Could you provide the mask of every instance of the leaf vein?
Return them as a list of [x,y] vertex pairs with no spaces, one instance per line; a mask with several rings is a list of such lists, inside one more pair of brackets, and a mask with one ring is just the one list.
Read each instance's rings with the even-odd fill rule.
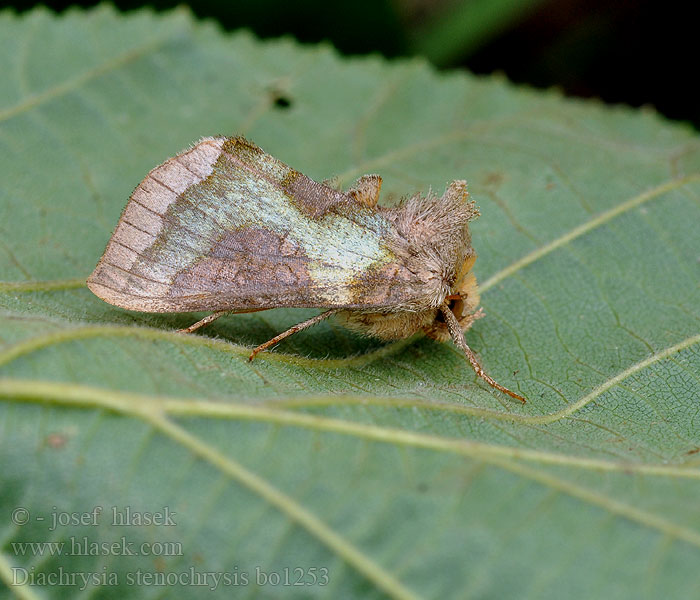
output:
[[28,96],[13,106],[0,111],[0,122],[8,120],[61,96],[65,95],[78,88],[90,81],[130,63],[158,50],[175,36],[168,36],[163,38],[153,40],[132,49],[122,54],[104,62],[74,77],[41,92]]
[[567,233],[531,252],[495,274],[481,284],[480,289],[482,293],[495,286],[503,280],[563,246],[591,231],[604,225],[616,217],[665,193],[682,187],[691,183],[700,181],[700,173],[676,179],[671,180],[635,196],[600,214],[596,217],[576,227]]

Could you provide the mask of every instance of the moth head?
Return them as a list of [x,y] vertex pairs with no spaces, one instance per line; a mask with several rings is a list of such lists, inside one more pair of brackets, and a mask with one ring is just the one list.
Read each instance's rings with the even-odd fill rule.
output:
[[[455,278],[455,282],[450,292],[445,299],[451,311],[455,316],[463,331],[467,330],[475,320],[481,317],[481,313],[476,311],[480,300],[476,278],[472,270],[477,255],[472,251],[463,260]],[[438,309],[434,322],[429,326],[425,328],[426,335],[436,340],[443,341],[450,339],[450,335],[442,314]]]
[[416,195],[404,201],[398,208],[388,210],[386,214],[393,218],[402,237],[412,242],[411,272],[419,273],[426,290],[415,310],[423,312],[427,325],[423,327],[429,336],[444,340],[450,337],[440,309],[446,300],[463,329],[467,329],[473,320],[472,313],[476,310],[479,299],[472,269],[476,256],[471,244],[469,222],[479,215],[478,209],[468,195],[466,181],[456,180],[449,184],[441,198],[430,193],[425,196]]

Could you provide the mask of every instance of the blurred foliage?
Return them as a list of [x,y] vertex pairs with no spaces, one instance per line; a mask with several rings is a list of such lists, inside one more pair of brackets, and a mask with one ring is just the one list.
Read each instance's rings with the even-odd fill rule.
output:
[[[233,2],[222,0],[191,0],[188,4],[198,17],[215,19],[227,30],[247,27],[263,38],[291,35],[303,42],[311,43],[328,40],[344,54],[380,53],[388,57],[421,54],[440,67],[464,66],[476,73],[504,72],[512,81],[541,87],[560,86],[566,93],[636,106],[652,105],[669,118],[689,121],[700,128],[700,103],[697,95],[684,84],[693,68],[691,57],[696,54],[692,5],[639,0],[620,0],[612,3],[601,0],[362,0],[330,3],[326,0]],[[178,0],[115,0],[117,8],[128,11],[147,5],[161,11],[183,3]],[[74,5],[93,6],[97,1],[46,0],[41,3],[60,11]],[[34,0],[19,0],[5,4],[23,12],[39,4]]]

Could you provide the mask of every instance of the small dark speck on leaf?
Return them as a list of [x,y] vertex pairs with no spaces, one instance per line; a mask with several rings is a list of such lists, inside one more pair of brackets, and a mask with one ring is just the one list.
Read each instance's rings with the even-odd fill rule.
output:
[[67,437],[65,435],[57,433],[52,433],[45,438],[45,442],[48,447],[55,449],[60,449],[64,447],[67,441]]
[[153,563],[154,566],[157,571],[162,572],[167,568],[167,563],[161,558],[157,558]]
[[498,186],[503,182],[505,178],[503,174],[499,172],[490,172],[485,175],[484,183],[489,186]]
[[274,89],[271,93],[272,100],[274,107],[281,110],[285,110],[290,108],[292,104],[292,99],[287,95]]

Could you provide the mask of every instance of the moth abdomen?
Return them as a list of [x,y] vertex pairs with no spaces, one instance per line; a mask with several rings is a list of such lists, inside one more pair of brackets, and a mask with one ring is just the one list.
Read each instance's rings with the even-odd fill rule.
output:
[[360,310],[347,310],[338,312],[337,316],[343,325],[350,329],[362,334],[384,340],[394,340],[406,338],[434,324],[438,309],[429,309],[420,312],[400,311],[368,312]]

